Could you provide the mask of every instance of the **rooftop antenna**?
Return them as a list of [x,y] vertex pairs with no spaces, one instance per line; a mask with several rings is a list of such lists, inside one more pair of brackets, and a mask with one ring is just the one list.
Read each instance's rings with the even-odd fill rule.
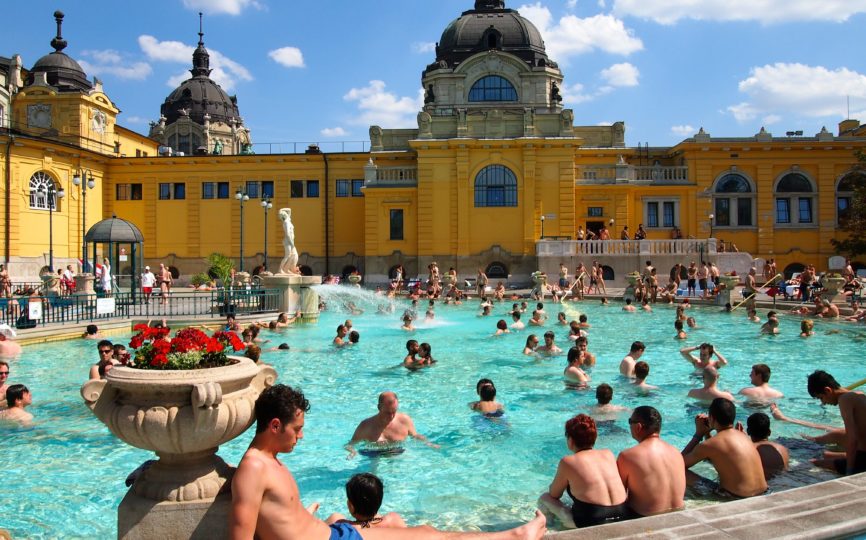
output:
[[202,16],[203,16],[202,12],[199,12],[200,23],[200,27],[199,32],[198,34],[200,38],[199,41],[199,45],[203,45],[203,37]]

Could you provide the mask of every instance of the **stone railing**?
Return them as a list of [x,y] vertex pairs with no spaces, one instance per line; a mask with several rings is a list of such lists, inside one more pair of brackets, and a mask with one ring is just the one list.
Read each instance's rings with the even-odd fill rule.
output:
[[666,185],[688,184],[688,166],[635,166],[627,164],[618,164],[616,165],[602,165],[578,167],[576,178],[578,184],[611,183],[628,183]]
[[542,240],[536,243],[537,256],[542,257],[597,256],[670,255],[682,255],[717,254],[717,239],[656,240],[606,240],[576,241]]
[[400,186],[417,186],[417,167],[379,167],[371,160],[365,167],[365,186],[370,187],[385,186],[389,187]]

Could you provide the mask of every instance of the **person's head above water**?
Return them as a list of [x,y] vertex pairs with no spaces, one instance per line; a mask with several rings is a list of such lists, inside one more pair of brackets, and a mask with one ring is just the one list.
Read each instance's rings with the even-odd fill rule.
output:
[[494,385],[493,381],[491,379],[485,378],[481,378],[476,384],[476,393],[480,395],[480,390],[482,386],[489,385]]
[[482,401],[494,401],[496,396],[496,390],[495,386],[491,383],[491,384],[482,385],[479,389],[479,394]]
[[597,387],[596,392],[596,398],[599,405],[605,405],[609,404],[612,400],[613,394],[613,389],[610,385],[606,383],[602,383]]
[[658,410],[650,406],[640,406],[635,408],[629,420],[629,426],[640,425],[640,430],[642,435],[647,436],[660,433],[662,425],[662,419]]
[[592,417],[584,414],[579,414],[566,422],[565,427],[565,434],[567,438],[571,440],[574,446],[574,450],[582,450],[591,449],[595,444],[597,437],[597,428],[595,422]]
[[636,341],[634,342],[633,342],[630,348],[630,354],[638,353],[638,352],[642,353],[644,352],[646,347],[644,343],[640,341]]
[[646,379],[649,374],[650,370],[649,364],[643,361],[640,361],[635,364],[634,371],[636,379],[641,380]]
[[411,339],[406,342],[406,347],[407,351],[411,353],[413,351],[417,352],[418,347],[418,343],[415,339]]
[[353,475],[346,485],[346,493],[350,512],[355,519],[359,521],[370,521],[376,516],[382,503],[384,491],[384,487],[382,481],[375,475],[368,473],[361,473]]
[[770,425],[771,423],[769,418],[765,413],[757,412],[749,416],[747,420],[747,427],[746,431],[753,442],[756,442],[768,439],[771,433]]
[[505,320],[499,320],[496,325],[498,330],[507,330],[508,326]]

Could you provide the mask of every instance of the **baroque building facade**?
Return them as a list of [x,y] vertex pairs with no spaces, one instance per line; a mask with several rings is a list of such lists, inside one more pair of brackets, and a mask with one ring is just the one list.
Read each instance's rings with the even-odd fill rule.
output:
[[[119,111],[96,78],[91,82],[78,64],[65,54],[59,13],[53,51],[28,68],[0,68],[7,81],[22,80],[20,87],[7,85],[10,124],[1,133],[4,218],[0,224],[4,259],[14,276],[35,275],[54,252],[55,267],[79,261],[83,230],[112,214],[136,224],[145,236],[143,264],[167,263],[184,278],[205,269],[204,257],[215,251],[243,259],[246,271],[262,265],[265,251],[274,259],[282,254],[277,208],[291,207],[302,269],[317,274],[345,274],[357,268],[371,283],[384,282],[398,263],[406,266],[409,275],[424,274],[431,260],[468,278],[482,268],[495,278],[508,276],[521,283],[545,261],[588,262],[607,254],[586,252],[574,244],[578,228],[597,230],[606,225],[616,239],[625,225],[633,232],[642,224],[649,240],[669,240],[675,229],[715,247],[724,244],[752,257],[775,258],[781,270],[812,263],[825,270],[855,186],[866,179],[854,170],[856,151],[866,148],[866,130],[855,120],[844,120],[834,134],[822,128],[812,136],[775,136],[762,129],[752,137],[716,137],[703,130],[671,147],[627,147],[624,121],[608,126],[576,125],[574,111],[563,107],[560,90],[564,76],[532,23],[499,0],[479,0],[446,27],[421,78],[426,98],[414,129],[369,128],[371,151],[324,153],[313,147],[300,154],[255,154],[234,100],[209,78],[209,58],[200,33],[190,75],[162,104],[160,117],[146,137],[117,124]],[[119,263],[120,274],[139,273]],[[75,178],[93,179],[92,190]],[[263,238],[265,225],[269,230],[267,250]],[[272,201],[270,213],[258,203]],[[615,268],[617,280],[626,270]]]

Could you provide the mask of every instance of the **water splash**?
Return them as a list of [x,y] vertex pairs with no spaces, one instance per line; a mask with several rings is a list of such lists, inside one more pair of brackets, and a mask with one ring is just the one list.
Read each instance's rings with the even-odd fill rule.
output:
[[401,306],[406,303],[359,287],[340,285],[316,285],[311,288],[319,294],[320,299],[325,302],[329,311],[352,313],[351,305],[362,310],[366,313],[376,313],[381,306],[390,310],[390,306],[394,307],[393,311],[402,313]]

